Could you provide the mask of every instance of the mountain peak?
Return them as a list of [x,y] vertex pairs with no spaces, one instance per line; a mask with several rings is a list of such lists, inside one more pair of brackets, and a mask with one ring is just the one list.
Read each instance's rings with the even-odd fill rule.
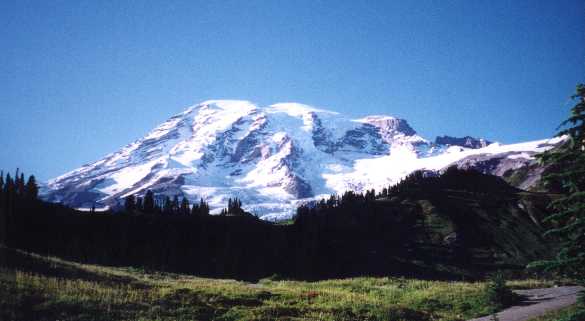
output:
[[308,114],[313,113],[322,113],[334,115],[338,115],[338,113],[332,111],[316,108],[315,107],[299,103],[291,102],[284,102],[282,103],[277,103],[271,105],[266,109],[274,111],[284,112],[292,116],[299,116]]
[[371,115],[360,119],[354,120],[357,122],[369,124],[379,128],[387,135],[401,134],[408,136],[412,136],[416,135],[416,131],[411,127],[406,120],[390,116],[384,115]]
[[[373,188],[379,189],[398,182],[402,177],[418,169],[437,170],[473,154],[476,150],[464,148],[457,151],[430,143],[418,135],[406,120],[384,115],[375,115],[353,120],[338,113],[298,103],[278,103],[263,108],[244,100],[207,100],[162,123],[144,137],[97,161],[63,175],[49,182],[45,199],[76,207],[90,207],[119,206],[125,196],[135,194],[142,197],[148,189],[162,196],[179,195],[195,202],[202,198],[210,204],[212,212],[221,210],[228,198],[238,197],[244,204],[246,210],[263,217],[291,217],[300,203],[336,193],[340,194],[348,190],[360,192]],[[529,157],[532,151],[548,148],[545,141],[536,145],[529,143],[515,147],[494,145],[476,152],[492,154],[518,150],[527,151],[513,156],[512,160]],[[480,144],[487,142],[469,137],[455,138],[446,136],[436,141],[441,143]]]

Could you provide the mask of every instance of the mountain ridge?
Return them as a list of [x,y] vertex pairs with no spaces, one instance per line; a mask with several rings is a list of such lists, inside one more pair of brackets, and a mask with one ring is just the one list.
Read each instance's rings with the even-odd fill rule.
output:
[[[353,120],[336,112],[297,103],[279,103],[263,107],[241,100],[209,100],[192,106],[168,119],[140,139],[101,159],[49,181],[45,199],[76,207],[113,207],[121,205],[121,199],[130,194],[142,195],[149,189],[161,194],[187,196],[192,202],[204,197],[215,211],[219,211],[229,197],[239,197],[243,202],[246,210],[268,219],[286,218],[294,214],[296,207],[304,202],[334,193],[340,194],[347,190],[362,191],[394,184],[414,170],[423,169],[436,171],[472,155],[492,155],[507,153],[506,159],[515,164],[530,162],[535,153],[552,147],[556,141],[546,140],[522,144],[504,145],[499,144],[463,146],[431,142],[418,135],[406,120],[386,115],[373,115]],[[466,141],[486,142],[465,137]],[[495,171],[488,168],[485,172]]]

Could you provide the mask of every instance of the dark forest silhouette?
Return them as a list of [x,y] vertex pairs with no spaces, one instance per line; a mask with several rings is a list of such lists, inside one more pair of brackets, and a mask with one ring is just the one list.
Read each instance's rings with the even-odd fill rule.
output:
[[[0,215],[3,243],[10,247],[94,264],[133,266],[206,276],[255,279],[272,275],[297,278],[311,279],[365,275],[403,275],[454,278],[453,272],[436,270],[436,265],[453,266],[475,271],[489,270],[506,264],[519,267],[527,260],[546,254],[547,248],[532,249],[525,253],[498,243],[503,232],[500,221],[507,220],[508,211],[518,200],[518,191],[499,178],[452,167],[443,174],[416,172],[408,176],[400,183],[376,193],[373,189],[364,194],[349,192],[299,208],[293,224],[282,225],[264,221],[244,211],[240,199],[230,199],[220,215],[209,215],[209,205],[203,200],[191,206],[186,198],[162,196],[147,190],[144,197],[126,196],[124,210],[117,212],[80,212],[62,205],[37,200],[38,190],[32,175],[25,184],[22,173],[14,180],[8,175],[2,180]],[[542,232],[527,215],[516,213],[510,224],[519,224],[526,236],[508,242],[525,242],[538,237]],[[450,235],[439,235],[429,217],[454,227]],[[439,209],[438,214],[426,213],[421,206],[422,199]],[[497,265],[493,256],[497,253],[508,257]],[[493,218],[482,216],[486,209],[494,212]],[[486,224],[485,219],[494,221]]]

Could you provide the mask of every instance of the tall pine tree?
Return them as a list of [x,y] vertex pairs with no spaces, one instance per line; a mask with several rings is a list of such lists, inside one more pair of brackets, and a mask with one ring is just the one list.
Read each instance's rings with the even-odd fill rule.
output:
[[180,214],[183,215],[189,215],[190,211],[190,205],[188,199],[185,197],[183,197],[181,202],[180,209]]
[[144,210],[143,205],[143,199],[141,197],[137,197],[136,200],[136,210],[142,212]]
[[165,196],[163,206],[163,214],[169,215],[173,214],[173,203],[170,198],[169,196]]
[[19,198],[24,198],[25,194],[25,184],[24,173],[20,173],[20,177],[18,174],[18,170],[17,169],[17,174],[15,178],[16,182],[16,192]]
[[144,197],[143,204],[143,208],[145,213],[150,214],[154,214],[156,205],[155,203],[154,194],[151,190],[147,190],[147,191]]
[[38,196],[38,186],[36,182],[36,179],[34,175],[31,175],[28,180],[25,186],[24,187],[24,195],[27,200],[36,200]]
[[175,195],[171,203],[171,212],[174,214],[178,214],[179,212],[179,207],[180,205],[179,200],[177,195]]
[[7,228],[6,223],[7,225],[6,216],[5,201],[4,180],[3,175],[4,177],[3,171],[0,171],[0,245],[5,245],[7,236],[6,234],[7,232]]
[[136,207],[136,199],[134,195],[128,195],[125,199],[125,205],[124,205],[126,213],[132,213],[135,211]]
[[[548,271],[553,271],[574,279],[585,285],[585,85],[581,84],[577,86],[577,92],[572,98],[577,100],[577,104],[571,109],[571,116],[558,127],[563,129],[556,135],[567,137],[562,145],[540,155],[539,160],[542,164],[550,166],[549,173],[543,176],[544,185],[553,187],[561,192],[561,196],[550,203],[553,214],[544,219],[554,227],[547,231],[547,235],[553,235],[559,238],[562,242],[561,248],[554,259],[546,261],[535,262],[531,266],[542,268]],[[585,318],[585,297],[581,296],[581,307],[575,318]]]

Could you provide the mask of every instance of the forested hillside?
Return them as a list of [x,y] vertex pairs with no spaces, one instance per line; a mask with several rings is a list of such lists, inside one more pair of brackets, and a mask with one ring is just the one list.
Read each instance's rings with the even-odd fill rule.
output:
[[209,215],[205,201],[192,207],[183,200],[160,199],[154,194],[145,199],[127,198],[125,212],[79,212],[60,205],[39,201],[26,188],[10,187],[24,184],[21,179],[17,184],[4,184],[2,196],[2,217],[6,227],[4,236],[7,246],[48,255],[54,255],[82,262],[109,265],[133,266],[206,276],[256,279],[272,275],[309,279],[341,277],[360,275],[399,275],[440,278],[476,277],[486,272],[502,268],[522,268],[528,261],[549,256],[554,249],[554,240],[544,240],[540,221],[551,196],[547,194],[530,193],[515,189],[499,178],[453,167],[440,176],[416,172],[397,185],[379,192],[370,191],[365,194],[347,193],[301,207],[292,225],[276,224],[260,220],[242,210],[240,200],[231,200],[222,215]]

